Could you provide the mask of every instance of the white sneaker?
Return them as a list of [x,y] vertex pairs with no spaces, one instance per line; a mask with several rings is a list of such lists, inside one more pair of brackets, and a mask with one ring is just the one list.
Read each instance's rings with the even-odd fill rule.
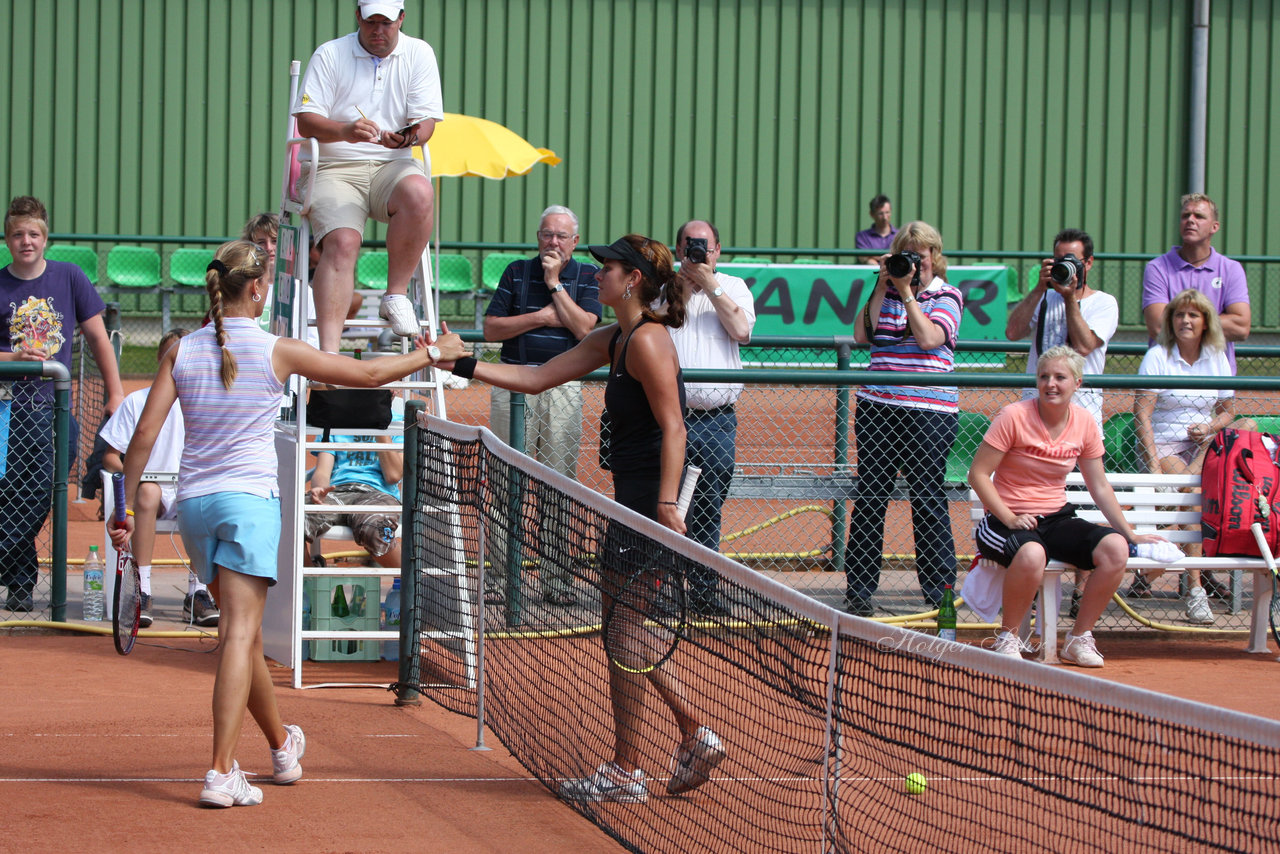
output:
[[1096,647],[1096,643],[1091,631],[1079,636],[1076,636],[1068,632],[1065,638],[1064,644],[1059,656],[1063,662],[1082,667],[1098,668],[1103,666],[1104,660]]
[[998,654],[1021,659],[1023,647],[1020,639],[1014,632],[1002,631],[996,635],[992,651]]
[[262,791],[258,787],[250,786],[238,765],[235,761],[229,774],[223,775],[211,769],[207,772],[199,801],[202,806],[221,808],[236,806],[259,805],[262,801]]
[[272,750],[273,780],[278,785],[286,785],[295,782],[301,778],[303,771],[299,761],[304,756],[306,745],[306,738],[301,728],[296,725],[285,725],[285,729],[288,734],[285,744],[278,750]]
[[1216,618],[1211,609],[1206,591],[1201,587],[1194,587],[1190,589],[1186,605],[1186,612],[1188,620],[1193,623],[1204,625],[1214,624]]
[[678,747],[673,760],[673,772],[667,786],[667,792],[672,795],[689,791],[702,785],[709,780],[711,770],[724,760],[727,754],[718,736],[708,726],[699,726],[690,745],[686,748],[683,744]]
[[404,337],[412,337],[420,333],[420,325],[412,302],[407,296],[398,294],[386,294],[380,299],[379,316],[391,322],[391,330],[397,335]]
[[628,773],[612,762],[607,762],[600,765],[592,775],[586,778],[566,780],[561,784],[559,792],[561,797],[567,800],[586,801],[613,801],[623,803],[647,803],[648,793],[644,775],[641,769]]

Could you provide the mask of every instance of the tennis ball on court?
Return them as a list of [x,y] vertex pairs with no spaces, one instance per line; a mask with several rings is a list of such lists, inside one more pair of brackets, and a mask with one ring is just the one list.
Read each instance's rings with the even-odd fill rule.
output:
[[915,795],[923,793],[927,787],[927,780],[925,776],[918,772],[913,772],[906,777],[905,782],[905,789],[908,794]]

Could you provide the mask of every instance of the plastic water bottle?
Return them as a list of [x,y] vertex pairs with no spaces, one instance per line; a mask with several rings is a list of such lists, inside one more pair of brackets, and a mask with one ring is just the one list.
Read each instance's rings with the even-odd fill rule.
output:
[[83,619],[87,621],[100,621],[104,619],[104,575],[105,567],[98,550],[98,546],[91,545],[83,566]]
[[[400,623],[400,578],[395,578],[391,589],[388,593],[382,606],[382,629],[398,631]],[[399,640],[382,641],[382,659],[390,661],[398,661],[399,647]]]
[[936,620],[938,636],[941,640],[956,641],[956,632],[957,616],[954,601],[954,594],[951,585],[947,585],[943,593]]

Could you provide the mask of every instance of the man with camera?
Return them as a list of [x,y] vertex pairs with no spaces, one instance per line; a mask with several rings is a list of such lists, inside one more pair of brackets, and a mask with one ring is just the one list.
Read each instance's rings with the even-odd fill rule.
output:
[[[1009,314],[1005,336],[1012,341],[1031,336],[1031,348],[1027,362],[1027,373],[1034,373],[1039,354],[1057,345],[1066,344],[1085,357],[1084,374],[1104,374],[1107,345],[1118,325],[1118,302],[1112,295],[1093,289],[1089,284],[1088,277],[1094,263],[1092,238],[1083,230],[1066,228],[1054,238],[1053,257],[1042,262],[1037,283]],[[1102,429],[1102,397],[1098,391],[1085,388],[1076,393],[1075,401],[1090,411]],[[1035,397],[1036,389],[1025,389],[1024,398]]]
[[[869,202],[869,212],[873,221],[870,228],[857,232],[855,236],[855,249],[873,249],[883,252],[889,250],[898,231],[892,224],[892,206],[888,195],[879,194]],[[868,264],[873,259],[867,258]]]
[[1144,270],[1142,300],[1144,319],[1153,342],[1159,332],[1165,307],[1182,290],[1195,289],[1206,295],[1218,314],[1227,343],[1226,353],[1233,370],[1236,366],[1233,342],[1247,340],[1251,324],[1251,307],[1245,273],[1241,264],[1220,254],[1210,243],[1220,227],[1217,205],[1207,196],[1198,193],[1182,196],[1180,210],[1180,231],[1182,243],[1149,262]]
[[[739,346],[749,341],[756,318],[753,298],[744,280],[715,270],[722,250],[717,228],[707,221],[694,220],[681,225],[676,238],[676,255],[682,264],[676,279],[685,294],[686,320],[680,328],[670,330],[682,369],[741,369]],[[737,422],[735,406],[744,386],[740,383],[686,382],[686,463],[702,469],[686,519],[689,538],[716,551],[721,539],[721,512],[734,472]],[[720,617],[730,612],[718,593],[718,575],[705,568],[690,574],[689,604],[694,613]]]
[[[483,324],[485,341],[502,343],[500,361],[510,364],[539,365],[568,350],[591,331],[602,315],[595,278],[598,266],[571,258],[579,240],[579,220],[572,210],[559,204],[545,208],[536,234],[539,253],[533,258],[512,262],[503,273],[487,309]],[[525,395],[525,451],[536,460],[574,479],[581,440],[583,403],[581,384],[574,380],[538,394]],[[510,391],[496,387],[491,388],[490,428],[502,441],[510,443]],[[567,572],[542,575],[542,598],[552,605],[569,606],[576,601]],[[492,603],[500,595],[491,589],[487,597]],[[558,536],[548,529],[543,536]]]

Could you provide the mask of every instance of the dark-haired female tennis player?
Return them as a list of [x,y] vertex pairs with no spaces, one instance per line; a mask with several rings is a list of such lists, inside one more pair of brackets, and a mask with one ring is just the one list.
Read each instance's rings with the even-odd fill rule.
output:
[[[597,276],[600,301],[615,311],[617,323],[594,330],[577,345],[540,366],[482,363],[468,358],[448,370],[517,392],[537,393],[610,364],[604,400],[612,424],[609,458],[616,501],[682,534],[686,529],[676,505],[685,459],[684,388],[676,351],[666,327],[679,327],[684,321],[684,294],[676,283],[671,252],[662,242],[631,233],[607,246],[592,245],[589,252],[603,265]],[[681,734],[667,791],[674,794],[690,790],[708,781],[710,772],[726,755],[717,734],[699,722],[676,677],[661,665],[639,674],[620,667],[611,657],[609,674],[615,733],[614,756],[585,778],[564,781],[559,794],[569,800],[644,803],[649,793],[641,763],[643,742],[640,727],[646,682],[653,686],[674,717]],[[617,570],[610,567],[606,534],[604,607],[607,613]],[[662,296],[667,304],[661,314],[652,307]]]

